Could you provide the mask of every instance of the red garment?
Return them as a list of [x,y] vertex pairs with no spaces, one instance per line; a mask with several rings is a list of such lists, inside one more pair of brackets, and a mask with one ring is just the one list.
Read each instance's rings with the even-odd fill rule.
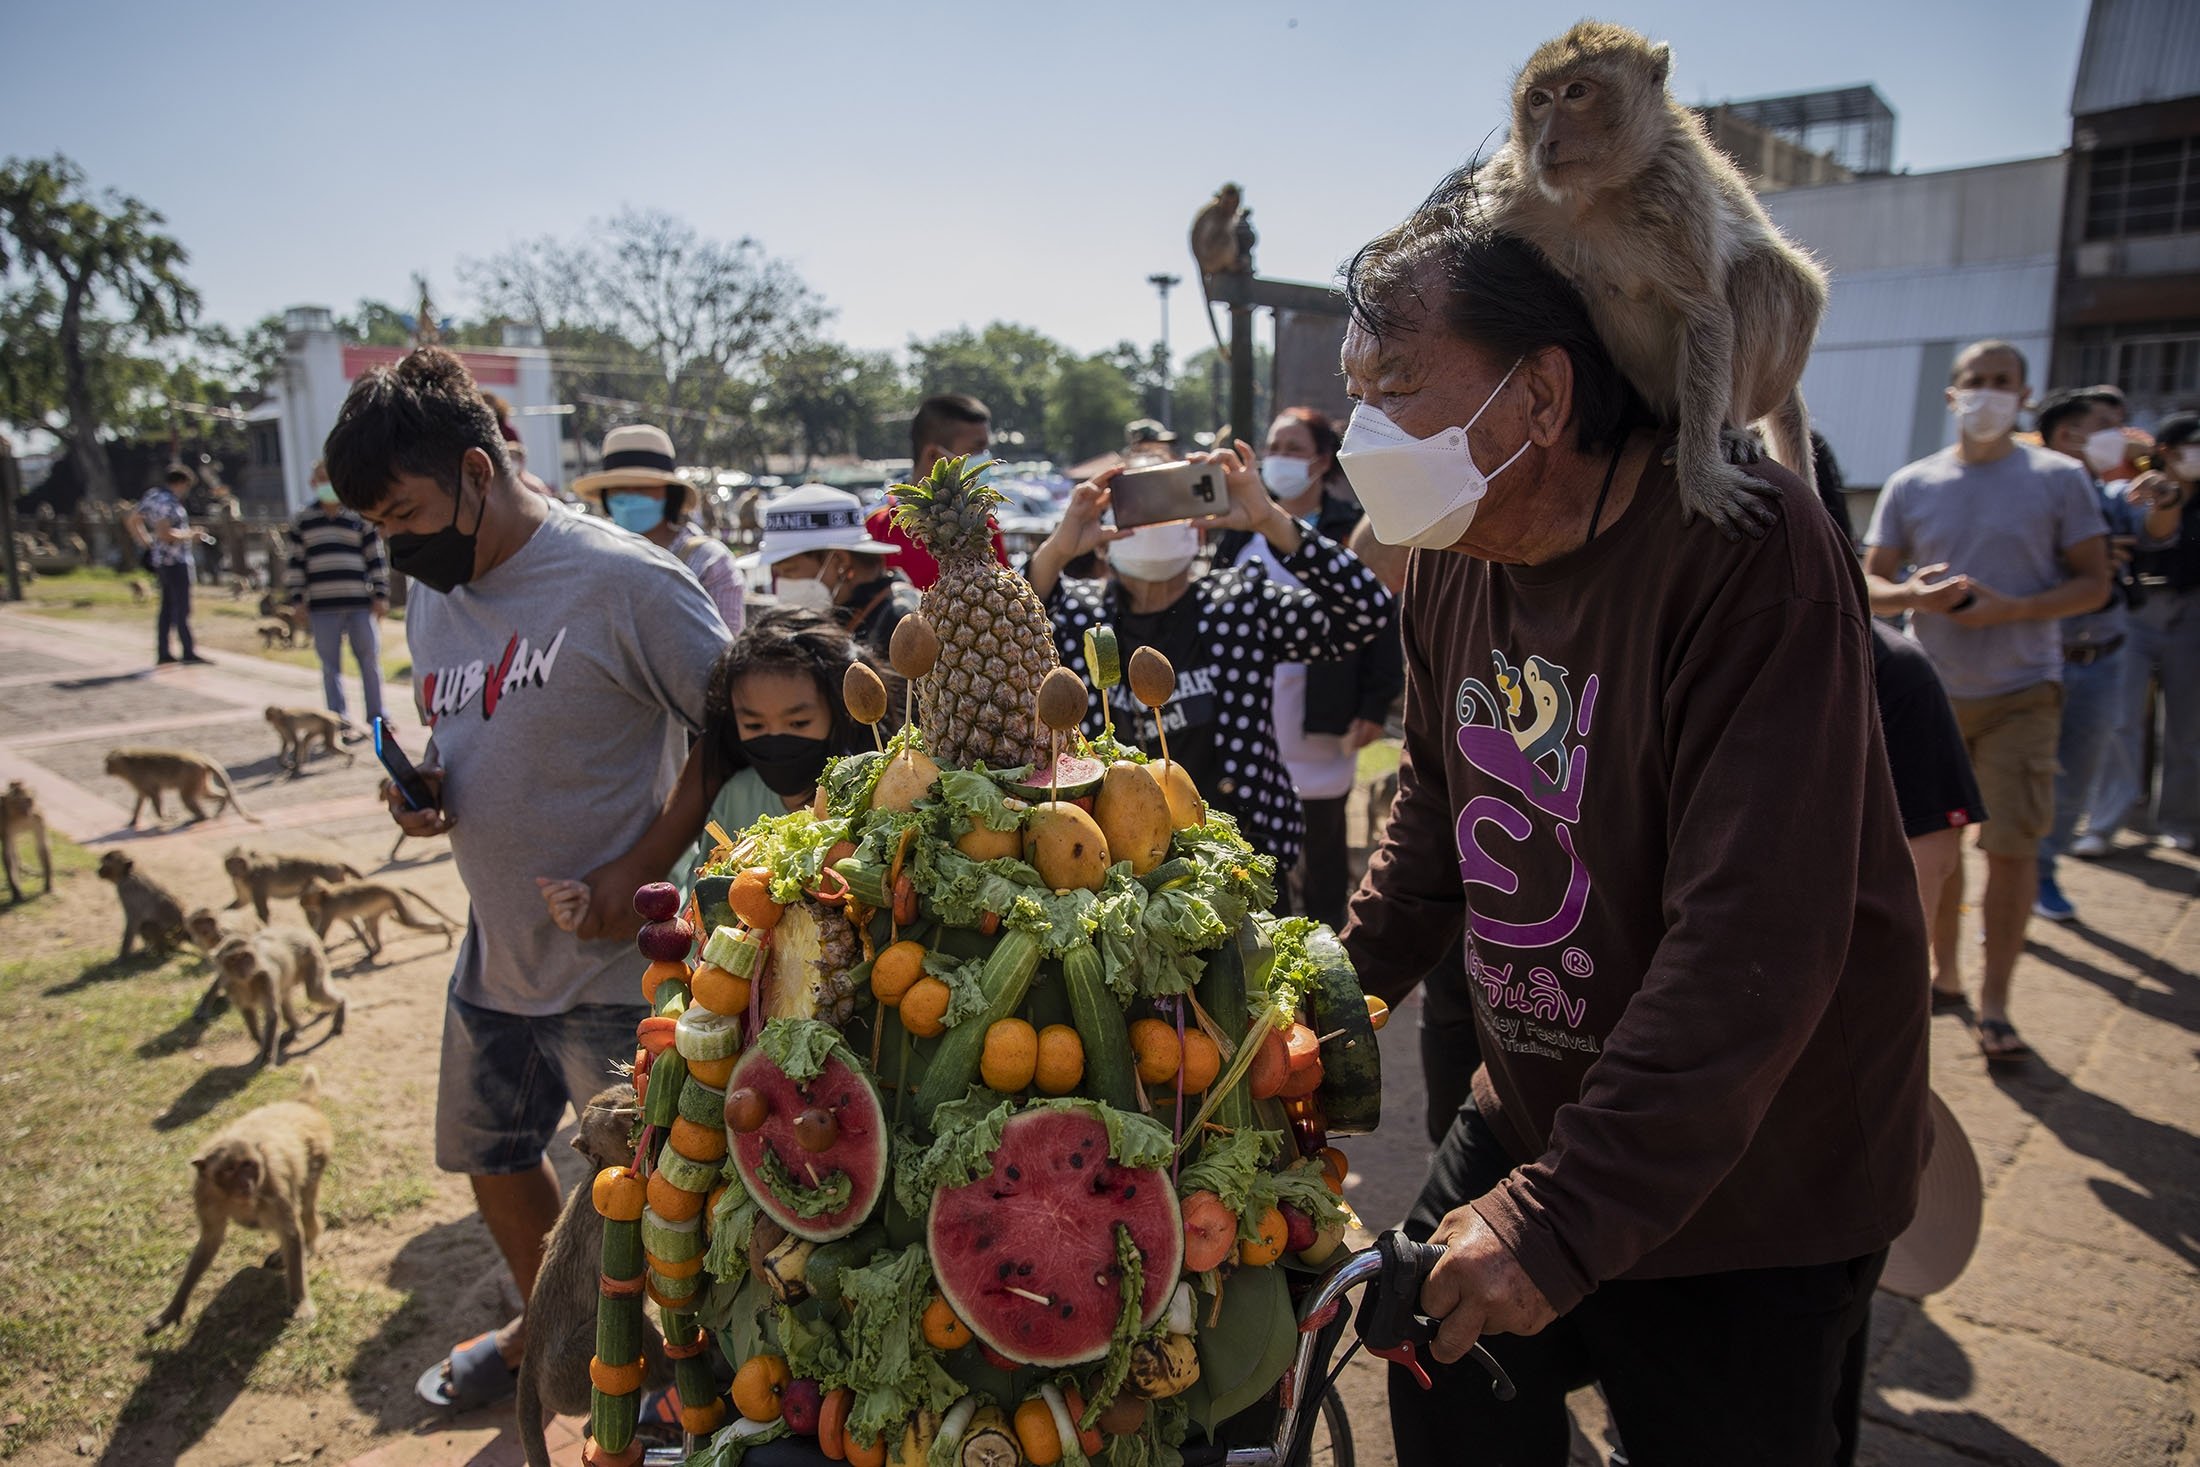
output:
[[[887,558],[888,564],[920,591],[929,589],[939,578],[939,564],[926,548],[892,522],[892,504],[886,503],[875,508],[866,516],[866,533],[874,540],[897,546],[895,552]],[[996,561],[1005,568],[1009,564],[1005,543],[993,517],[989,515],[988,522],[992,529],[992,545]]]
[[[1498,565],[1456,553],[1415,553],[1404,593],[1407,739],[1394,811],[1342,936],[1368,989],[1396,1002],[1426,973],[1476,1013],[1485,1067],[1472,1078],[1477,1102],[1519,1167],[1473,1206],[1561,1314],[1604,1281],[1830,1263],[1884,1248],[1910,1221],[1925,1144],[1927,941],[1875,709],[1871,644],[1861,576],[1834,524],[1796,479],[1766,462],[1748,471],[1778,484],[1783,518],[1761,539],[1730,543],[1704,525],[1683,526],[1672,468],[1652,463],[1625,512],[1584,548],[1539,566]],[[1429,974],[1466,923],[1467,971]]]

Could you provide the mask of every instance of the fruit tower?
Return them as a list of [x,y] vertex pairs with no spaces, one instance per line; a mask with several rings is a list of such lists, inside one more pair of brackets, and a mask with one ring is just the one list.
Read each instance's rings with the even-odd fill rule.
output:
[[[1323,1265],[1342,1243],[1344,1158],[1328,1140],[1373,1129],[1379,1112],[1378,1003],[1365,998],[1335,936],[1310,921],[1271,918],[1274,871],[1166,758],[1078,732],[1088,693],[1054,655],[1044,610],[1025,583],[984,554],[988,491],[951,459],[920,486],[897,486],[900,517],[940,558],[943,578],[894,637],[893,660],[921,714],[873,751],[830,765],[813,806],[723,837],[685,910],[668,884],[639,891],[647,1000],[634,1067],[644,1120],[633,1165],[602,1172],[594,1196],[606,1220],[590,1461],[612,1467],[637,1462],[643,1304],[657,1304],[696,1463],[730,1464],[761,1441],[807,1435],[833,1461],[923,1467],[1157,1466],[1271,1396],[1296,1347],[1291,1280]],[[1127,670],[1134,695],[1157,714],[1175,686],[1165,659],[1143,650]],[[888,709],[884,684],[859,667],[845,689],[852,713],[877,729]],[[1105,687],[1123,676],[1111,633],[1090,640],[1086,664]]]

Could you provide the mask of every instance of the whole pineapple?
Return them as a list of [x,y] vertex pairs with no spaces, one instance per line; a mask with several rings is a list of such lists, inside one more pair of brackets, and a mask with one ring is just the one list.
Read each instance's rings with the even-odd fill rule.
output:
[[923,595],[922,610],[942,643],[937,665],[916,683],[920,714],[929,752],[945,767],[968,767],[980,761],[995,769],[1044,761],[1048,744],[1034,714],[1038,685],[1059,662],[1047,610],[1024,578],[994,561],[987,513],[1003,496],[980,482],[965,458],[948,458],[936,465],[924,483],[894,486],[895,522],[923,543],[940,563],[940,577]]

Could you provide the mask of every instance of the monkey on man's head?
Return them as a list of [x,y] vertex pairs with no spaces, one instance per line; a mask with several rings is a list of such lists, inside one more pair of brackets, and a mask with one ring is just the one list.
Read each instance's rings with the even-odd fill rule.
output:
[[1758,457],[1746,425],[1763,418],[1772,455],[1810,486],[1814,480],[1807,416],[1798,383],[1827,300],[1824,272],[1775,228],[1735,165],[1709,142],[1700,120],[1668,92],[1671,50],[1621,26],[1585,20],[1533,53],[1514,84],[1512,135],[1488,164],[1455,177],[1430,207],[1478,207],[1492,227],[1529,241],[1580,290],[1610,355],[1652,410],[1678,430],[1676,467],[1684,513],[1706,515],[1726,533],[1761,535],[1776,516],[1774,487],[1731,466]]

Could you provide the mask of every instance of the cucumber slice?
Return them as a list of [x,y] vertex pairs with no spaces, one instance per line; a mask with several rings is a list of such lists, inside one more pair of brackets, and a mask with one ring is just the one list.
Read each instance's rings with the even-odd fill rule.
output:
[[691,1007],[680,1016],[675,1033],[675,1046],[684,1059],[709,1061],[733,1057],[739,1050],[739,1033],[735,1016],[721,1015],[709,1010]]
[[753,979],[762,962],[763,944],[748,930],[722,925],[714,931],[703,951],[703,961],[745,979]]
[[669,1184],[681,1190],[706,1196],[719,1180],[724,1168],[723,1158],[705,1162],[686,1158],[667,1144],[657,1156],[657,1170],[663,1174]]
[[723,1127],[725,1096],[723,1090],[705,1085],[691,1075],[685,1081],[678,1102],[678,1112],[680,1117],[694,1124],[714,1128]]
[[1118,685],[1122,677],[1122,665],[1116,635],[1111,627],[1102,625],[1088,628],[1083,635],[1083,651],[1092,682],[1103,689]]
[[683,1262],[699,1254],[703,1247],[703,1236],[699,1217],[676,1222],[665,1220],[652,1210],[645,1210],[641,1225],[641,1237],[646,1253],[671,1263]]

